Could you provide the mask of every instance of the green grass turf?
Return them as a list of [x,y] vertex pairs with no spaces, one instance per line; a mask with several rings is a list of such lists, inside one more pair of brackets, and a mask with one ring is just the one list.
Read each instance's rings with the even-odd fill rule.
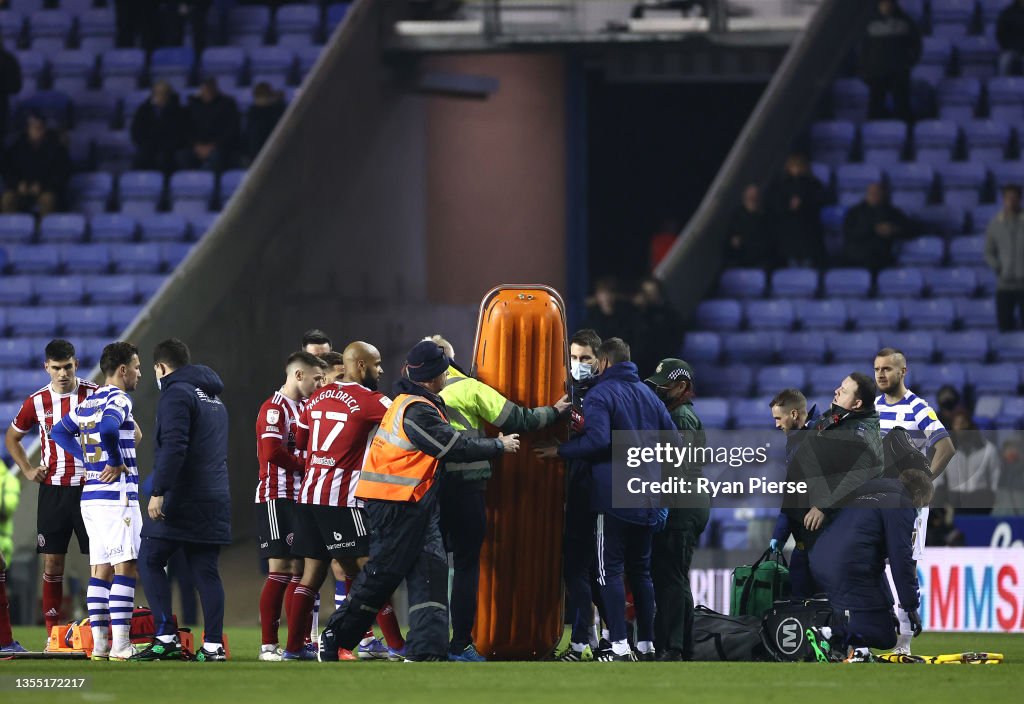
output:
[[[256,661],[259,639],[258,629],[235,629],[228,632],[234,656],[228,663],[104,663],[57,661],[0,661],[0,703],[55,701],[55,692],[14,690],[14,677],[87,677],[91,680],[86,691],[64,690],[56,697],[59,702],[131,702],[135,704],[182,702],[197,704],[228,702],[285,704],[340,701],[354,696],[385,703],[426,702],[442,704],[551,702],[570,703],[664,701],[820,703],[926,702],[932,704],[979,702],[1019,702],[1024,681],[1024,636],[996,634],[925,634],[914,642],[915,653],[930,654],[979,650],[1003,652],[1007,662],[995,666],[863,665],[788,663],[499,663],[494,664],[353,662],[329,664],[299,662],[263,663]],[[16,629],[15,635],[28,645],[41,646],[41,629]]]

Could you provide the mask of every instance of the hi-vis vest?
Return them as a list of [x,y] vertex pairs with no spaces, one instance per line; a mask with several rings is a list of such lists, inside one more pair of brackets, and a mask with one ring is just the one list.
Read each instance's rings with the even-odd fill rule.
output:
[[[500,426],[515,408],[514,404],[493,388],[471,377],[467,377],[452,366],[444,388],[440,394],[444,401],[449,412],[451,425],[468,438],[484,437],[484,422]],[[447,462],[446,473],[449,478],[458,478],[470,481],[490,478],[492,473],[490,461],[486,459],[461,463]]]
[[400,394],[386,412],[373,439],[361,472],[355,494],[358,498],[405,502],[417,502],[426,494],[436,479],[439,460],[417,449],[409,439],[404,429],[404,414],[412,403],[428,403],[447,421],[443,412],[427,399],[420,396]]

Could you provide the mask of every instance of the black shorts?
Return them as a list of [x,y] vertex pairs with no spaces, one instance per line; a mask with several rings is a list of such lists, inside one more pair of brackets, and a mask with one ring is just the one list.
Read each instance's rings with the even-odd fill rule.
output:
[[292,546],[295,535],[295,521],[296,503],[290,499],[273,499],[266,502],[255,504],[259,545],[261,558],[276,559],[290,559],[294,556],[292,552]]
[[80,550],[83,554],[89,554],[89,541],[81,511],[82,486],[59,486],[43,484],[39,487],[37,507],[37,554],[67,554],[73,532],[77,537]]
[[298,556],[324,561],[341,558],[362,557],[369,555],[369,537],[364,510],[359,508],[323,506],[303,504],[297,504],[296,532],[293,552]]

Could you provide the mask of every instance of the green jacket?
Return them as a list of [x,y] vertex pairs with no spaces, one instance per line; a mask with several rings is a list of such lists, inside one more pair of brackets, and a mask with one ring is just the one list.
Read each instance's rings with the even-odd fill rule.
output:
[[4,557],[5,561],[10,564],[13,552],[13,531],[14,515],[19,503],[21,487],[18,477],[10,471],[4,462],[0,459],[0,552]]
[[[693,447],[703,447],[707,444],[706,435],[701,421],[695,412],[691,403],[684,403],[669,411],[670,416],[686,442],[692,443]],[[701,470],[701,465],[697,463],[690,463],[683,470],[684,476],[693,476],[699,474]]]
[[[667,521],[667,528],[673,530],[686,530],[692,533],[694,541],[704,530],[709,519],[710,507],[710,499],[706,492],[687,497],[678,505],[672,505]],[[695,412],[691,403],[687,402],[669,411],[671,417],[686,443],[691,443],[693,447],[703,447],[707,445],[706,434],[701,421]],[[701,476],[702,463],[692,462],[680,468],[683,477],[691,480]]]
[[[555,422],[558,416],[553,406],[546,406],[530,409],[521,407],[505,398],[502,394],[480,381],[465,375],[451,365],[446,385],[440,394],[446,405],[451,425],[468,437],[484,437],[484,423],[492,424],[506,434],[529,432],[543,428]],[[474,462],[445,464],[446,480],[476,481],[491,478],[491,466],[489,460],[480,460]]]
[[833,406],[830,412],[823,414],[797,450],[794,460],[798,463],[800,477],[808,482],[808,505],[823,509],[836,509],[864,482],[882,476],[884,467],[884,457],[878,412],[850,412]]

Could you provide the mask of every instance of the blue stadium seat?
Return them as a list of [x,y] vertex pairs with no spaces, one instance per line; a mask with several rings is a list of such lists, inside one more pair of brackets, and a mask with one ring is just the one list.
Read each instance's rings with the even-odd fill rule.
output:
[[9,0],[8,5],[13,9],[19,12],[27,14],[38,11],[43,10],[46,4],[46,0]]
[[990,118],[997,121],[1009,123],[1018,123],[1024,120],[1024,77],[1014,76],[999,76],[988,81],[987,88]]
[[987,266],[981,267],[973,267],[975,272],[979,289],[978,294],[984,296],[994,296],[997,288],[997,278],[994,271]]
[[847,305],[850,319],[856,329],[861,330],[881,330],[890,331],[898,329],[902,321],[900,302],[894,299],[879,298],[864,300],[850,300]]
[[277,9],[274,20],[278,44],[284,46],[302,46],[312,44],[319,34],[320,24],[320,9],[313,5],[285,5]]
[[50,61],[53,89],[71,94],[76,94],[87,90],[91,83],[96,69],[97,62],[95,53],[87,50],[78,49],[58,51],[50,57]]
[[67,147],[73,171],[92,171],[95,167],[95,134],[91,129],[96,125],[86,124],[80,129],[75,130],[67,136],[68,142]]
[[831,165],[815,162],[810,165],[812,175],[820,181],[825,188],[826,192],[831,192],[833,178]]
[[836,119],[860,121],[866,117],[869,99],[869,92],[865,83],[860,78],[837,78],[832,85],[832,102],[833,114]]
[[829,122],[814,122],[811,127],[811,151],[814,161],[827,164],[835,168],[846,163],[856,137],[856,126],[851,122],[838,120]]
[[94,127],[98,130],[110,128],[116,120],[120,109],[120,97],[115,94],[101,90],[94,91],[90,90],[74,94],[73,114],[76,130],[85,127]]
[[243,169],[236,169],[223,172],[220,178],[219,189],[219,195],[220,201],[223,207],[241,184],[245,177],[247,172]]
[[129,171],[122,174],[118,183],[121,212],[133,215],[140,215],[151,214],[155,212],[162,196],[164,184],[164,175],[158,171]]
[[966,365],[968,385],[973,387],[975,394],[1017,395],[1020,383],[1020,366],[1011,363],[993,364],[986,364],[972,363]]
[[47,377],[38,367],[29,371],[11,372],[7,374],[6,389],[13,401],[22,400],[44,387],[47,383]]
[[720,398],[709,398],[701,397],[694,402],[694,407],[701,420],[703,427],[707,429],[726,429],[730,418],[729,409],[729,403],[726,399]]
[[942,264],[945,254],[945,241],[940,237],[924,236],[905,241],[902,244],[899,251],[898,262],[900,266],[938,266]]
[[843,330],[846,326],[848,318],[847,305],[843,300],[799,300],[794,303],[795,316],[803,330]]
[[0,32],[6,46],[12,48],[17,45],[24,28],[24,23],[25,19],[23,13],[19,11],[14,11],[5,8],[0,10]]
[[972,209],[970,214],[971,224],[969,231],[974,232],[984,232],[992,219],[997,215],[1001,208],[1001,204],[996,203],[992,204],[982,204]]
[[98,214],[90,217],[90,226],[91,242],[130,242],[134,240],[137,228],[137,220],[131,216],[120,214]]
[[255,85],[261,82],[266,82],[278,89],[282,89],[289,83],[295,63],[295,55],[290,49],[283,47],[257,47],[249,50],[249,59],[251,79],[251,83]]
[[152,83],[161,80],[166,81],[180,93],[185,93],[190,84],[195,58],[193,49],[186,47],[159,47],[151,53],[149,70]]
[[229,35],[229,44],[245,48],[260,47],[264,42],[266,31],[271,25],[270,11],[267,7],[251,6],[241,6],[232,8],[229,12],[227,23]]
[[881,120],[867,122],[861,125],[863,160],[868,163],[883,165],[897,162],[901,160],[908,133],[907,123],[899,120]]
[[691,363],[716,363],[721,355],[721,341],[718,333],[693,331],[686,334],[681,353],[681,357]]
[[57,317],[56,308],[48,306],[35,306],[31,307],[14,307],[7,310],[8,326],[12,335],[54,335],[57,330]]
[[731,398],[747,396],[751,390],[754,378],[753,371],[749,366],[740,364],[733,364],[724,366],[717,366],[711,365],[699,367],[700,380],[702,393]]
[[833,205],[822,207],[820,217],[821,223],[826,232],[827,237],[838,236],[842,231],[843,223],[847,209],[844,205]]
[[100,170],[120,173],[131,168],[135,152],[135,148],[128,130],[111,130],[97,135],[95,143],[97,166]]
[[696,320],[699,328],[707,330],[738,330],[744,318],[741,304],[734,300],[706,300],[698,304],[696,315]]
[[937,164],[947,162],[953,159],[959,136],[959,128],[954,120],[922,120],[915,124],[913,130],[913,138],[915,146],[916,157],[919,163]]
[[246,58],[244,50],[238,47],[209,47],[202,52],[201,59],[201,68],[203,75],[214,75],[217,79],[219,88],[223,90],[235,89],[241,82],[246,63]]
[[1020,363],[1024,362],[1024,332],[1004,332],[993,335],[991,348],[997,361],[1002,362],[1011,361]]
[[136,289],[142,301],[145,302],[154,296],[167,278],[165,275],[159,274],[154,275],[150,274],[136,276]]
[[763,270],[751,268],[735,268],[723,271],[720,278],[719,291],[721,296],[733,298],[759,298],[763,296],[766,288],[767,277]]
[[155,273],[160,271],[162,266],[162,258],[159,246],[155,244],[142,243],[144,244],[131,244],[118,247],[114,261],[115,270],[119,273]]
[[952,52],[952,45],[949,39],[945,37],[937,37],[930,36],[922,38],[922,51],[920,60],[920,64],[926,65],[939,66],[946,72],[951,62]]
[[115,305],[109,307],[110,321],[110,326],[114,335],[118,335],[126,331],[129,326],[139,314],[141,307],[134,305]]
[[100,276],[92,276],[85,279],[86,289],[92,304],[126,304],[134,302],[137,293],[134,277],[130,276],[104,275]]
[[162,261],[168,271],[175,269],[187,256],[194,245],[191,243],[166,243],[160,246]]
[[99,306],[63,306],[58,309],[58,323],[63,335],[107,335],[110,327],[110,306],[101,305]]
[[784,388],[803,388],[808,380],[805,369],[802,365],[792,364],[772,365],[763,367],[756,373],[756,387],[755,394],[773,396]]
[[337,26],[342,23],[350,7],[351,2],[342,2],[328,5],[326,13],[326,26],[328,34],[332,33]]
[[8,248],[9,266],[12,272],[16,274],[57,274],[60,264],[60,258],[59,251],[56,245],[41,244],[39,245],[13,245]]
[[148,100],[151,96],[151,90],[147,89],[135,89],[125,91],[121,93],[123,106],[122,110],[126,124],[130,125],[133,118],[140,106]]
[[886,168],[886,173],[893,204],[901,208],[917,208],[923,206],[927,203],[935,176],[933,168],[929,164],[915,163],[889,164]]
[[85,50],[100,52],[113,49],[115,45],[116,25],[116,17],[111,8],[94,8],[81,13],[78,18],[78,31],[80,47]]
[[[998,191],[1005,185],[1010,184],[1019,185],[1024,184],[1024,163],[1018,161],[1016,162],[998,162],[990,164],[989,166],[993,179],[993,183],[997,192],[997,201],[999,195]],[[975,222],[975,229],[978,230],[984,229],[988,222],[987,218],[979,227],[979,223]],[[992,209],[993,216],[1000,206],[998,203],[987,207]]]
[[1004,399],[1000,417],[996,421],[996,427],[1002,429],[1016,429],[1024,426],[1024,397],[1008,397]]
[[939,165],[937,169],[941,181],[943,193],[943,199],[946,204],[970,209],[978,205],[988,177],[987,169],[982,163],[974,162],[951,162],[946,164]]
[[962,123],[968,159],[972,161],[984,163],[1004,161],[1011,138],[1011,132],[1009,124],[994,120],[972,120]]
[[974,295],[978,288],[977,276],[974,269],[969,267],[949,267],[938,269],[927,269],[923,270],[926,285],[932,296],[970,297]]
[[22,338],[6,338],[0,340],[0,367],[24,367],[32,364],[36,357],[36,353],[32,348],[29,340]]
[[882,178],[882,171],[878,166],[868,163],[859,164],[858,163],[840,165],[836,171],[837,189],[839,204],[849,207],[854,205],[863,200],[865,190],[869,184],[881,182]]
[[792,328],[795,320],[793,306],[789,301],[781,300],[755,300],[746,302],[745,306],[747,325],[750,330],[788,330]]
[[726,362],[751,363],[766,363],[771,362],[774,355],[774,338],[764,332],[729,332],[722,335],[723,351],[723,357]]
[[41,89],[43,79],[46,73],[47,63],[46,55],[42,52],[33,50],[12,51],[20,66],[22,73],[22,95],[33,93]]
[[55,213],[43,217],[40,222],[39,231],[40,241],[50,243],[71,243],[80,242],[85,238],[86,230],[86,221],[83,215],[75,213]]
[[30,242],[33,238],[35,233],[35,221],[32,215],[17,213],[12,214],[0,214],[0,244],[21,244]]
[[954,266],[980,266],[986,263],[984,255],[985,235],[980,235],[955,238],[951,240],[949,248],[950,264]]
[[[763,429],[774,428],[774,421],[769,406],[771,396],[767,398],[735,399],[732,404],[733,425],[737,429]],[[736,545],[746,545],[746,529],[741,533],[737,532],[737,537],[742,537],[742,542]],[[737,520],[736,525],[745,522]],[[724,540],[723,545],[728,543]]]
[[1008,4],[1005,0],[979,0],[978,4],[982,20],[985,26],[994,24],[998,17]]
[[881,297],[892,297],[896,298],[908,296],[920,296],[924,286],[924,279],[920,270],[915,268],[889,268],[879,272],[877,278],[877,294]]
[[955,235],[962,233],[965,221],[965,212],[963,208],[950,205],[927,205],[920,208],[912,209],[908,214],[923,227],[925,231],[938,234]]
[[915,331],[913,332],[885,332],[880,334],[880,341],[883,346],[893,347],[902,350],[910,362],[917,363],[926,363],[931,360],[935,352],[936,343],[932,331]]
[[819,276],[817,270],[809,268],[783,268],[775,270],[771,275],[770,280],[771,296],[790,299],[797,298],[812,298],[817,294]]
[[966,373],[963,364],[920,364],[916,365],[909,365],[906,380],[907,386],[917,394],[927,397],[934,396],[938,389],[946,385],[950,385],[962,391],[966,382]]
[[132,91],[138,88],[145,71],[146,63],[145,53],[141,49],[127,48],[106,50],[101,56],[100,69],[102,89],[116,92]]
[[181,242],[187,239],[188,226],[184,217],[175,213],[158,213],[142,216],[139,220],[141,232],[141,240],[145,242]]
[[38,113],[56,129],[65,129],[69,123],[71,102],[67,94],[59,91],[49,90],[41,90],[21,100],[17,109],[17,116],[21,118],[32,112]]
[[981,96],[981,82],[976,78],[947,78],[940,83],[937,89],[937,96],[939,107],[939,115],[942,120],[968,121],[974,118]]
[[826,271],[823,283],[824,295],[832,297],[855,298],[862,298],[867,296],[871,288],[871,272],[866,269],[852,268],[837,268]]
[[[815,365],[808,367],[807,382],[811,395],[816,396],[831,395],[851,371],[850,364],[833,364],[829,365]],[[819,407],[818,411],[825,411],[829,407]]]
[[29,305],[34,297],[33,278],[29,276],[0,276],[0,305]]
[[976,11],[975,0],[931,0],[931,12],[932,32],[936,35],[951,37],[956,37],[967,34]]
[[169,183],[169,193],[173,212],[182,215],[198,214],[208,212],[215,192],[216,182],[214,174],[208,171],[185,170],[174,173],[171,177]]
[[311,71],[324,47],[318,46],[307,46],[297,46],[293,47],[295,52],[300,80]]
[[976,400],[973,416],[976,423],[979,429],[984,430],[992,429],[996,427],[996,421],[1000,417],[1003,406],[1003,396],[981,396]]
[[788,333],[782,336],[779,342],[779,351],[780,359],[791,362],[821,363],[825,361],[827,352],[825,336],[818,332],[805,331],[805,332]]
[[937,350],[945,362],[983,362],[988,354],[988,337],[972,331],[956,332],[938,333],[935,338]]
[[94,172],[96,173],[82,173],[73,175],[70,182],[69,187],[76,210],[90,214],[101,213],[106,210],[107,205],[113,192],[113,177],[108,173]]
[[51,54],[55,53],[65,48],[73,27],[73,17],[58,10],[41,10],[33,12],[29,15],[29,35],[33,49]]
[[958,319],[962,327],[966,329],[996,329],[997,323],[995,301],[991,298],[984,298],[980,299],[958,299],[955,303]]
[[952,300],[945,298],[914,300],[904,300],[902,304],[903,315],[910,329],[933,329],[944,330],[952,328],[956,317],[955,308]]
[[960,72],[960,76],[988,79],[996,75],[996,60],[999,49],[998,45],[991,39],[984,35],[959,37],[953,41],[957,52]]
[[217,213],[205,213],[201,214],[193,215],[188,218],[190,233],[190,239],[195,241],[200,239],[211,229],[219,214]]
[[867,359],[873,359],[874,355],[880,348],[878,335],[874,332],[860,331],[845,333],[835,333],[828,336],[827,345],[833,361],[838,362],[862,362]]
[[84,282],[80,276],[74,275],[51,277],[36,277],[33,285],[39,304],[54,305],[76,305],[82,302],[85,298]]
[[82,245],[61,245],[60,258],[64,271],[68,273],[95,274],[102,274],[109,270],[111,263],[111,256],[110,247],[102,242]]

